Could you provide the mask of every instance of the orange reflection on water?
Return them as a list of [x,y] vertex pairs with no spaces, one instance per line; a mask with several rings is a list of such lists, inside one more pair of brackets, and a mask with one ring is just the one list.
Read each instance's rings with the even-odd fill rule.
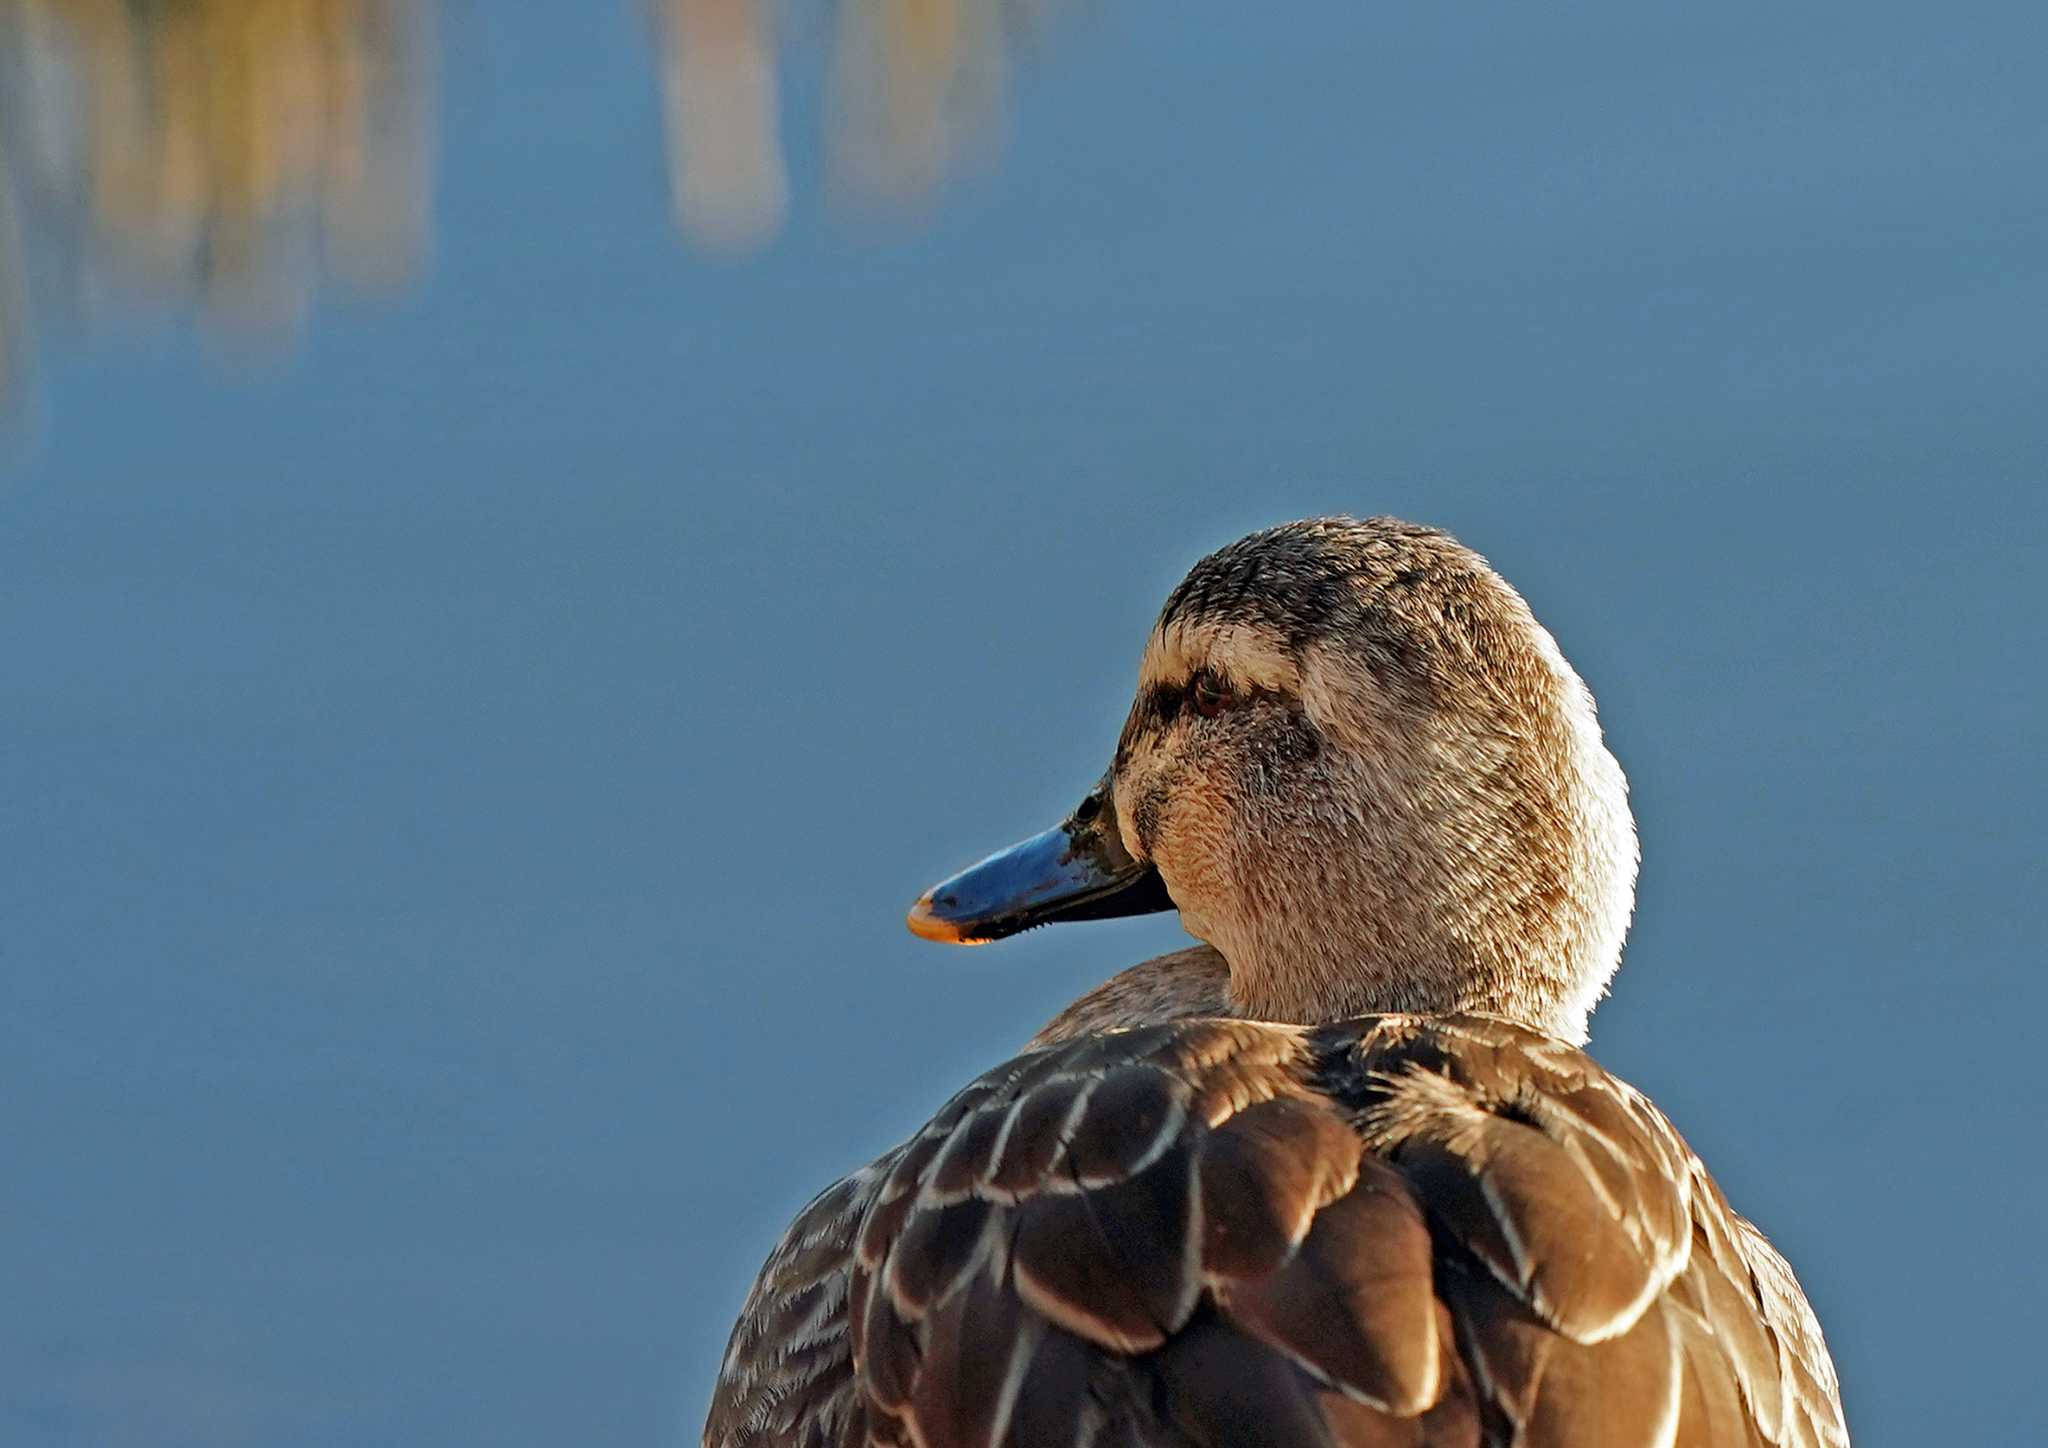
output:
[[660,0],[660,74],[672,201],[678,222],[687,237],[713,250],[749,250],[778,232],[788,207],[788,184],[781,142],[773,17],[763,0]]
[[[900,209],[932,197],[988,137],[1003,108],[1010,51],[1049,21],[1049,0],[841,0],[834,13],[825,140],[835,188],[848,199]],[[674,209],[685,236],[707,248],[742,253],[777,234],[788,210],[790,189],[781,133],[777,18],[785,12],[772,0],[658,0],[662,87]]]

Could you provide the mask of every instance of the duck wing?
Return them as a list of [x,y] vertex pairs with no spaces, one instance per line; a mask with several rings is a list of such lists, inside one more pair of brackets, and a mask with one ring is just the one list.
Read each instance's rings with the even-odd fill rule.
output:
[[1226,1020],[1187,1021],[1074,1040],[1025,1054],[970,1084],[910,1141],[821,1194],[798,1218],[763,1268],[726,1352],[704,1437],[705,1448],[1119,1448],[1348,1448],[1352,1445],[1518,1445],[1523,1448],[1696,1448],[1700,1445],[1846,1446],[1834,1371],[1812,1313],[1783,1259],[1730,1207],[1673,1127],[1643,1096],[1564,1043],[1495,1018],[1378,1016],[1315,1029]]

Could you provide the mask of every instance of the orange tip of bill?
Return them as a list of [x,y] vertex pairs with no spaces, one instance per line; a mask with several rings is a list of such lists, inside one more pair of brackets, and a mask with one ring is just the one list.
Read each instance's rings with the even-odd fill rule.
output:
[[938,917],[934,910],[931,896],[927,894],[917,900],[907,914],[906,923],[910,931],[921,938],[948,944],[981,944],[985,941],[964,936],[957,925]]

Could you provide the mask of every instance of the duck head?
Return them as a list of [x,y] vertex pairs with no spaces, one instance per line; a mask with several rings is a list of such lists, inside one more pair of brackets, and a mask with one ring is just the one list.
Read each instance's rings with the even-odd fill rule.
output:
[[1477,554],[1440,531],[1390,519],[1323,518],[1257,532],[1201,560],[1168,598],[1141,659],[1137,692],[1109,770],[1066,821],[931,888],[910,910],[910,928],[925,938],[977,944],[1041,924],[1170,909],[1227,961],[1231,1004],[1245,1017],[1311,1023],[1378,1011],[1494,1013],[1582,1043],[1588,1017],[1617,964],[1632,904],[1637,852],[1623,773],[1603,743],[1590,694],[1517,593]]

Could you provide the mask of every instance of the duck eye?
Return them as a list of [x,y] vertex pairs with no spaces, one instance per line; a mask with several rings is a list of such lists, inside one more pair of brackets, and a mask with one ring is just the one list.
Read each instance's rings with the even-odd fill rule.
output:
[[1237,700],[1229,686],[1215,676],[1207,673],[1196,676],[1190,692],[1196,712],[1205,718],[1214,718],[1236,705]]

